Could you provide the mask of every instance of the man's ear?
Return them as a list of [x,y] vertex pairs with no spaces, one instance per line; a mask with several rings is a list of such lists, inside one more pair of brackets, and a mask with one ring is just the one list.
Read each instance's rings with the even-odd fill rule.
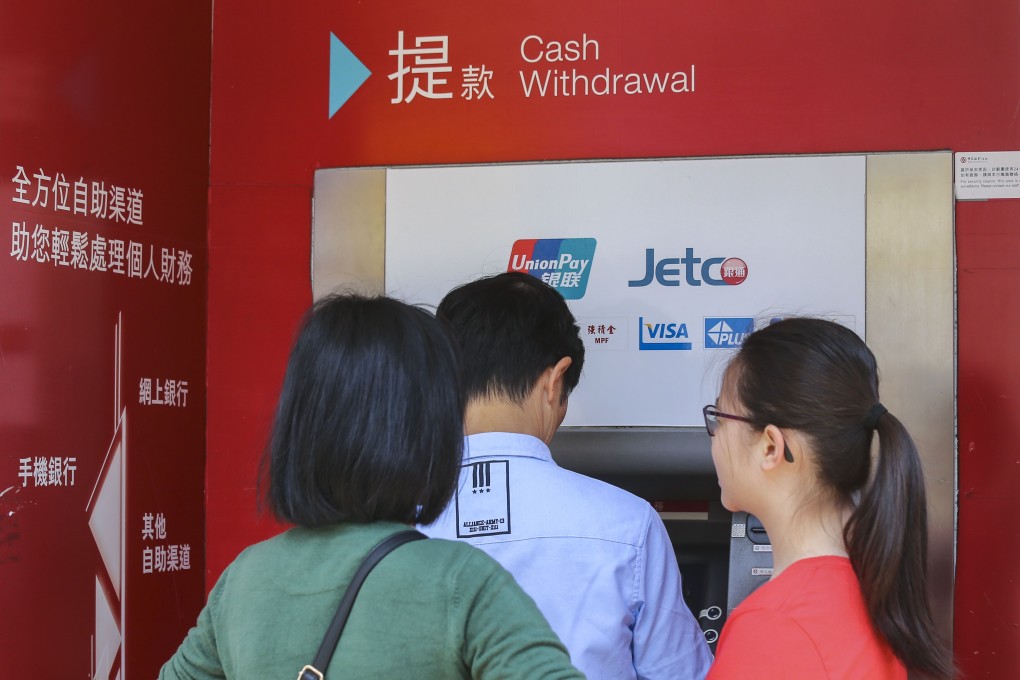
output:
[[564,375],[572,363],[571,357],[565,356],[560,359],[557,363],[544,371],[542,378],[543,382],[543,395],[545,400],[552,406],[558,407],[564,399]]
[[771,424],[765,427],[762,433],[760,444],[762,452],[762,469],[767,471],[777,468],[785,459],[793,463],[792,456],[788,454],[788,443],[781,429]]

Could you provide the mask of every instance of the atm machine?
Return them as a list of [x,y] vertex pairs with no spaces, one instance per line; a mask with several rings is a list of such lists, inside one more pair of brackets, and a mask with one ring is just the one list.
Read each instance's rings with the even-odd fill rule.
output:
[[617,485],[649,501],[660,512],[676,550],[687,602],[713,647],[728,613],[771,575],[771,544],[756,518],[723,509],[700,408],[715,401],[723,368],[746,332],[787,314],[821,316],[846,324],[866,339],[880,363],[882,400],[913,432],[923,457],[929,496],[931,584],[937,619],[951,637],[955,535],[954,287],[952,154],[930,153],[612,161],[469,166],[328,169],[315,173],[311,285],[316,296],[341,288],[383,293],[434,306],[450,288],[479,276],[510,270],[526,271],[558,287],[577,318],[587,347],[584,373],[551,449],[559,465]]

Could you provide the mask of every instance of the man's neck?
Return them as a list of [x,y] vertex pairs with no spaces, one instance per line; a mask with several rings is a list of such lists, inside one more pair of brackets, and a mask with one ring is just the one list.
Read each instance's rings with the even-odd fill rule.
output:
[[469,435],[490,432],[506,432],[530,435],[546,441],[548,436],[543,426],[541,417],[536,414],[534,407],[527,402],[518,404],[502,399],[487,398],[473,400],[468,404],[465,414],[465,433]]

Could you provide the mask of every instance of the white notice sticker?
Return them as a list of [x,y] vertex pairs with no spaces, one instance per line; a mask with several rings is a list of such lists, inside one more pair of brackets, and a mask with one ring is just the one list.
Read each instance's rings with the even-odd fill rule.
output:
[[955,154],[954,175],[955,196],[959,200],[1001,199],[1020,198],[1020,151],[1008,152],[961,152]]

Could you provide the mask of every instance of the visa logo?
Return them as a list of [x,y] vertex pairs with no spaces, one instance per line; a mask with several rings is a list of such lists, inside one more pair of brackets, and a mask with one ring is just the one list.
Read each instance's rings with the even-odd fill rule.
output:
[[642,278],[628,281],[628,287],[644,287],[655,281],[660,285],[670,287],[681,286],[681,273],[687,285],[697,287],[704,283],[711,286],[732,286],[741,284],[748,276],[748,266],[742,259],[734,257],[715,257],[704,259],[694,256],[694,248],[686,248],[684,257],[663,258],[656,261],[654,249],[650,248],[646,250],[645,272]]
[[645,322],[643,317],[639,317],[639,350],[691,350],[693,345],[690,341],[686,324],[673,322],[665,323],[657,323]]
[[742,317],[706,317],[705,322],[705,349],[732,349],[739,348],[745,339],[754,329],[754,318]]
[[585,293],[596,246],[596,238],[573,238],[571,239],[522,239],[515,242],[511,250],[507,271],[526,273],[540,279],[554,288],[567,300],[581,299]]

